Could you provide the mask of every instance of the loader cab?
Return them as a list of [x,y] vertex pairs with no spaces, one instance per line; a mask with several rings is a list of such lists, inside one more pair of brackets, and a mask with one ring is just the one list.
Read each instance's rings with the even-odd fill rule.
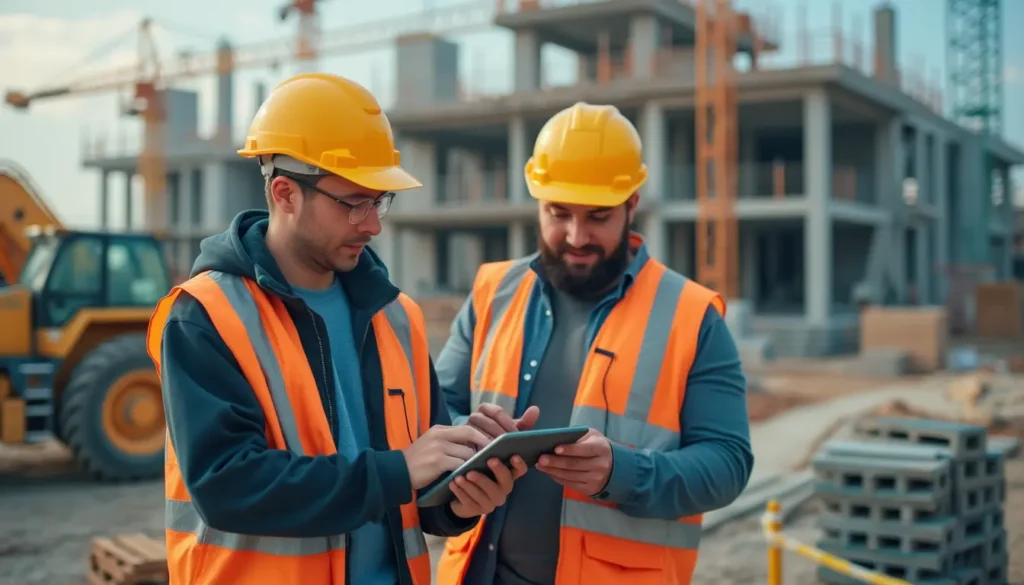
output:
[[153,307],[171,286],[161,244],[150,235],[94,232],[66,232],[37,235],[33,239],[33,245],[19,277],[19,284],[29,289],[33,297],[33,322],[36,327],[54,328],[65,326],[81,309]]

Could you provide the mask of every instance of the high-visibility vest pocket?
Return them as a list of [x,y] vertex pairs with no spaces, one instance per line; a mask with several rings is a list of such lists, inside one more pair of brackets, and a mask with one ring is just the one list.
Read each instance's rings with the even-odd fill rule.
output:
[[665,581],[666,550],[663,548],[600,534],[584,533],[582,537],[582,553],[580,557],[580,568],[581,582],[594,583],[628,583],[632,585],[662,585]]

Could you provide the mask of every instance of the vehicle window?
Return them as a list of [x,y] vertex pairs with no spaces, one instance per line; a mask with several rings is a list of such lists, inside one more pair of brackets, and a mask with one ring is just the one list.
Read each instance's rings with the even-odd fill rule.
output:
[[112,239],[107,250],[107,274],[108,278],[107,301],[108,306],[153,306],[170,288],[161,249],[157,243],[147,240],[124,238],[126,239]]
[[36,240],[18,278],[19,283],[33,290],[40,290],[44,285],[43,277],[53,261],[58,245],[58,241],[52,238]]
[[81,309],[96,306],[100,300],[102,288],[101,268],[104,244],[99,237],[80,236],[66,241],[62,246],[48,274],[44,290],[43,319],[49,326],[60,326],[67,322]]
[[101,267],[103,248],[103,243],[99,238],[89,237],[77,237],[67,242],[57,259],[50,273],[46,288],[48,292],[75,295],[98,294],[102,288]]

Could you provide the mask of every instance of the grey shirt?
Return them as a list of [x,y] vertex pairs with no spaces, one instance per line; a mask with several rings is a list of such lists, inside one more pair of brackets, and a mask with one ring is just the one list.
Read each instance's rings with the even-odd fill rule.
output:
[[[506,503],[507,512],[498,543],[495,585],[550,585],[554,583],[559,553],[559,533],[563,488],[542,472],[532,468],[526,475],[518,480]],[[537,372],[528,404],[538,406],[540,413],[535,429],[544,429],[568,426],[579,382],[587,355],[586,334],[590,313],[598,301],[582,301],[555,290],[552,297],[554,325],[550,342]]]

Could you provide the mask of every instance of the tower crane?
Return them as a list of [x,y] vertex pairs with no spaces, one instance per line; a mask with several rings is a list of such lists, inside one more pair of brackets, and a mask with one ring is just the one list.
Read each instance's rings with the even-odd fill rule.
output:
[[137,169],[145,182],[147,226],[159,234],[166,228],[165,208],[166,156],[164,148],[166,114],[163,102],[164,90],[172,83],[186,79],[224,73],[234,70],[274,66],[295,59],[308,61],[324,55],[352,54],[386,45],[402,36],[421,33],[443,35],[490,27],[494,14],[494,4],[488,0],[474,0],[423,13],[338,28],[320,36],[315,3],[326,0],[293,0],[279,11],[283,19],[293,12],[299,13],[299,41],[295,43],[280,39],[243,45],[235,48],[225,47],[206,54],[189,54],[173,60],[160,58],[153,33],[153,21],[147,18],[141,22],[138,32],[138,52],[135,65],[106,70],[66,83],[28,92],[7,91],[4,102],[15,108],[25,110],[33,103],[57,98],[105,93],[130,88],[132,98],[123,113],[140,117],[144,124],[144,142]]

